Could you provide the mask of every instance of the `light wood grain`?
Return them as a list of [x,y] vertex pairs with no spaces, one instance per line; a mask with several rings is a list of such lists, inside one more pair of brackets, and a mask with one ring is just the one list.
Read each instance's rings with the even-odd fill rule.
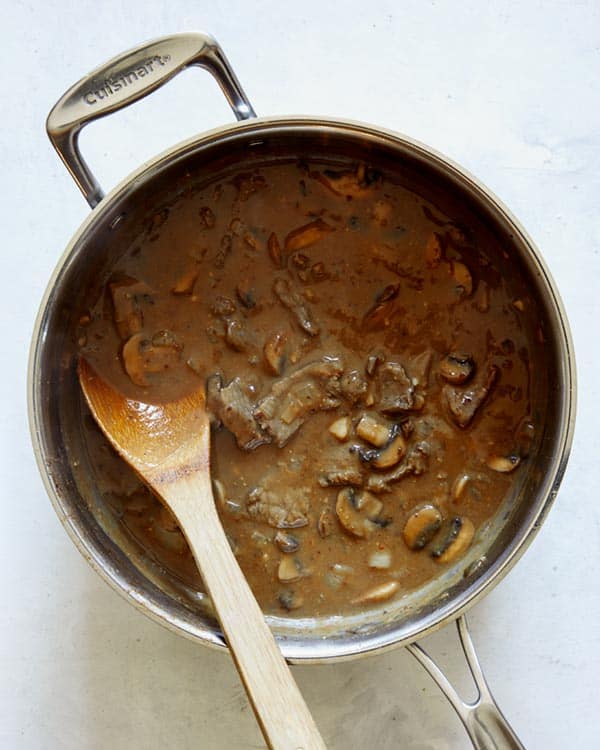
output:
[[168,404],[150,404],[126,398],[99,377],[85,360],[79,360],[80,383],[94,417],[113,446],[172,511],[187,539],[222,627],[223,632],[268,746],[274,750],[323,750],[325,745],[299,690],[232,552],[217,514],[213,498],[210,474],[210,427],[205,408],[204,394],[199,392]]

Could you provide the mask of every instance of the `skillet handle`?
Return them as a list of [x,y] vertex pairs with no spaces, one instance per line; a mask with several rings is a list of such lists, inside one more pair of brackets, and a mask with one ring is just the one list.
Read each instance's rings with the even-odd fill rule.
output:
[[48,135],[54,147],[91,207],[95,207],[104,197],[103,191],[81,155],[78,145],[79,134],[83,127],[94,120],[119,110],[146,96],[167,82],[177,74],[190,66],[199,66],[209,71],[217,81],[238,120],[248,119],[256,115],[227,59],[217,42],[208,34],[191,32],[171,35],[141,45],[112,59],[96,69],[75,84],[62,96],[49,113],[46,125]]
[[495,702],[483,673],[469,633],[466,619],[464,615],[457,619],[458,636],[470,671],[478,691],[477,698],[471,703],[463,701],[449,681],[428,654],[418,644],[410,644],[407,648],[434,680],[446,696],[461,720],[476,750],[526,750]]

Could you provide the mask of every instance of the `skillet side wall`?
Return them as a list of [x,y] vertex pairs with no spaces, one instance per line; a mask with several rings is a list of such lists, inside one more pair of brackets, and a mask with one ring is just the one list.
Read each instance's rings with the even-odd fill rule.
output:
[[103,201],[75,238],[50,285],[34,339],[30,372],[32,428],[38,461],[58,514],[82,553],[113,587],[147,614],[180,633],[213,645],[224,645],[217,626],[198,601],[185,592],[132,542],[106,507],[94,485],[81,432],[81,401],[74,371],[76,317],[87,298],[99,295],[108,269],[159,208],[178,199],[197,184],[212,180],[215,172],[239,169],[241,159],[250,164],[270,159],[290,159],[290,153],[334,162],[340,157],[366,161],[409,185],[444,211],[459,202],[477,227],[507,253],[499,262],[531,289],[537,303],[539,320],[545,339],[534,353],[540,375],[534,379],[534,407],[541,429],[526,473],[489,528],[485,545],[477,544],[470,555],[416,596],[380,611],[323,622],[271,618],[285,655],[297,662],[345,658],[409,642],[438,627],[468,607],[508,570],[534,535],[553,499],[563,472],[573,430],[574,365],[567,323],[549,277],[526,236],[498,203],[481,200],[481,189],[474,180],[420,145],[360,125],[288,120],[272,120],[231,127],[182,146],[138,172]]

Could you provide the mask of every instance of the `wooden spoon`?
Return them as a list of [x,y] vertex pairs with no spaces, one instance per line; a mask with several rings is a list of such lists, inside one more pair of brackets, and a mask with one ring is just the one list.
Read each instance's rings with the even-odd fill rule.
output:
[[233,554],[219,519],[213,499],[210,472],[210,428],[203,391],[166,404],[151,404],[128,399],[103,380],[84,359],[80,359],[78,369],[80,384],[94,418],[113,446],[174,514],[188,542],[222,627],[223,632],[268,746],[274,750],[325,750],[325,745],[299,690]]

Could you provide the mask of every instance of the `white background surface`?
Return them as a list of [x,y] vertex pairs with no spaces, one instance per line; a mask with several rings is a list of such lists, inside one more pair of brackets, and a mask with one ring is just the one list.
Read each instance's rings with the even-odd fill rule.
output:
[[[343,116],[376,123],[423,140],[472,170],[508,204],[538,243],[558,283],[572,324],[579,369],[579,416],[572,458],[557,502],[535,542],[516,568],[469,616],[473,634],[493,692],[528,749],[599,748],[600,599],[599,390],[598,322],[600,318],[600,7],[597,2],[330,2],[154,2],[4,2],[0,89],[0,187],[3,372],[2,381],[0,569],[0,749],[258,748],[262,741],[229,659],[175,636],[136,612],[93,573],[63,531],[45,494],[30,448],[25,397],[28,346],[38,305],[55,262],[89,209],[46,140],[43,123],[51,106],[69,85],[106,59],[149,38],[181,30],[207,30],[219,39],[259,114],[307,113]],[[294,672],[330,748],[338,750],[387,749],[446,750],[470,747],[463,729],[439,691],[403,649],[387,655],[341,665],[294,668]],[[201,71],[191,71],[133,109],[89,128],[82,140],[84,154],[107,189],[144,159],[182,138],[233,118],[213,81]],[[460,676],[453,628],[430,639],[431,648]]]

